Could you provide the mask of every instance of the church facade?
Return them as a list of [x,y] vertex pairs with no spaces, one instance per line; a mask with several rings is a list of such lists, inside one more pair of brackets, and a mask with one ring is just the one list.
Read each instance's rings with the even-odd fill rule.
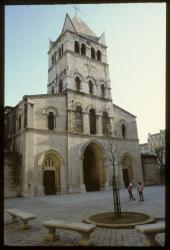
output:
[[[109,66],[107,60],[106,45],[104,32],[99,38],[77,15],[72,20],[67,13],[62,31],[59,37],[54,41],[49,41],[48,62],[48,75],[47,94],[25,95],[21,101],[14,107],[5,106],[5,119],[6,157],[10,153],[18,154],[18,160],[14,165],[13,186],[16,190],[16,196],[31,196],[108,190],[111,177],[113,173],[113,163],[110,157],[113,151],[115,154],[115,172],[120,189],[127,186],[131,180],[135,186],[139,180],[143,183],[143,177],[138,136],[137,131],[136,116],[119,107],[112,102],[110,81],[109,74]],[[5,196],[10,197],[9,186],[9,178],[5,177]],[[7,174],[9,171],[9,163],[6,159],[5,170]]]

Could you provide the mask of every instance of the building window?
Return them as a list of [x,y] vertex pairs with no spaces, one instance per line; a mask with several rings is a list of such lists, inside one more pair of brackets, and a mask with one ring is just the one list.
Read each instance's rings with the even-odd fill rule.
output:
[[92,94],[93,94],[93,85],[91,80],[89,80],[89,93]]
[[63,45],[62,43],[61,50],[62,55],[63,53]]
[[19,115],[18,122],[18,130],[21,130],[21,115]]
[[91,49],[91,58],[94,59],[95,59],[95,51],[93,47]]
[[79,77],[76,77],[75,81],[76,83],[76,90],[80,92],[80,85],[81,81],[80,81]]
[[111,130],[110,121],[107,113],[105,112],[103,112],[103,118],[102,116],[103,120],[103,134],[109,134]]
[[62,51],[60,47],[59,50],[59,59],[62,55]]
[[49,112],[48,117],[48,126],[49,130],[54,130],[54,116],[53,112]]
[[101,86],[101,96],[104,97],[105,97],[105,87],[103,83]]
[[75,52],[78,53],[79,53],[79,43],[76,41],[75,40],[74,46]]
[[51,94],[55,93],[54,92],[54,86],[52,86],[51,90]]
[[60,94],[63,90],[63,83],[62,78],[59,83],[58,93],[59,92]]
[[86,48],[85,44],[82,44],[81,47],[81,54],[84,55],[86,54]]
[[96,110],[92,109],[89,111],[90,119],[90,134],[96,134],[96,116],[95,111]]
[[52,64],[56,63],[55,62],[55,58],[53,54],[52,56]]
[[76,107],[75,118],[76,132],[81,133],[83,132],[83,119],[82,108],[79,106]]
[[125,124],[122,124],[121,128],[122,130],[122,135],[125,139],[126,135],[126,128]]
[[101,61],[101,51],[99,50],[97,50],[97,60],[100,61]]

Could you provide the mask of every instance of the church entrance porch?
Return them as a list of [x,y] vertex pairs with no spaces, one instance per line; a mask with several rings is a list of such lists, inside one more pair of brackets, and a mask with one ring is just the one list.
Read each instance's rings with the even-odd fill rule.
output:
[[102,152],[100,148],[96,143],[92,142],[86,147],[84,151],[83,164],[83,168],[84,182],[86,191],[98,191],[103,189],[104,188],[105,180],[105,173],[103,165],[103,161]]
[[38,161],[37,176],[37,194],[40,195],[44,195],[42,194],[48,195],[59,194],[63,191],[62,180],[63,173],[62,170],[64,169],[63,165],[63,161],[60,155],[57,151],[53,150],[48,150],[48,151],[41,153],[41,154]]

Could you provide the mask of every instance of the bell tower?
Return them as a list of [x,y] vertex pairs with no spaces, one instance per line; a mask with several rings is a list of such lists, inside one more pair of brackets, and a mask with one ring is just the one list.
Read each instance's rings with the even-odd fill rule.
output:
[[95,34],[76,14],[72,20],[67,13],[65,19],[62,31],[58,38],[54,41],[49,40],[49,49],[48,54],[49,58],[48,65],[48,81],[47,90],[49,94],[61,93],[62,91],[72,90],[92,96],[97,96],[103,98],[111,99],[111,91],[110,84],[109,71],[107,61],[107,56],[106,51],[107,47],[105,43],[105,36],[104,32],[99,38]]

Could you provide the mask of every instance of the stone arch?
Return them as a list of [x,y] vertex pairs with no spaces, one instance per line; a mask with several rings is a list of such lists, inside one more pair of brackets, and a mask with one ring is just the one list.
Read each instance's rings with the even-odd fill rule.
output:
[[49,150],[44,152],[43,152],[39,155],[37,167],[37,174],[38,194],[47,194],[45,195],[52,194],[57,194],[61,193],[62,189],[62,185],[64,172],[64,162],[62,156],[56,151],[52,149]]
[[133,182],[134,180],[134,160],[132,156],[128,153],[124,153],[120,158],[121,167],[122,173],[123,182],[125,187],[127,187],[129,183],[129,182]]
[[106,155],[105,151],[103,147],[100,143],[95,140],[92,139],[83,145],[81,152],[82,165],[81,174],[82,174],[81,178],[82,182],[81,184],[83,184],[86,191],[97,191],[104,190],[106,186],[107,180],[107,174],[105,166],[106,162]]

